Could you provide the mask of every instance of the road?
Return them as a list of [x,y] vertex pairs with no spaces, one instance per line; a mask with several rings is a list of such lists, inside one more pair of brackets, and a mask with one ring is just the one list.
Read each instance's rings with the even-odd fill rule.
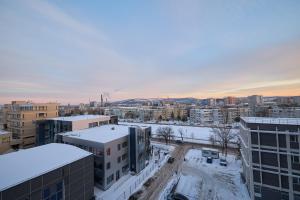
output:
[[159,195],[162,190],[167,184],[171,177],[175,172],[176,171],[178,172],[184,158],[184,156],[188,150],[192,147],[188,145],[177,145],[171,155],[171,156],[175,158],[175,161],[171,164],[167,163],[163,166],[155,173],[154,178],[155,179],[147,189],[143,191],[142,196],[138,199],[149,200],[157,200],[159,197]]

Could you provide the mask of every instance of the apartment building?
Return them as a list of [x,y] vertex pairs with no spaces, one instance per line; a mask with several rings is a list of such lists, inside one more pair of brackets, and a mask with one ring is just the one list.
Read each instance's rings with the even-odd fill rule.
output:
[[300,118],[300,107],[280,107],[276,106],[267,110],[269,111],[268,113],[270,117],[285,118]]
[[4,104],[6,105],[2,105],[4,106],[0,108],[0,129],[5,130],[7,129],[7,116],[9,105],[10,104]]
[[220,109],[218,108],[213,109],[199,108],[194,108],[190,110],[190,120],[192,123],[196,123],[204,125],[208,125],[221,123],[223,120],[223,116]]
[[4,153],[5,153],[11,149],[12,134],[10,132],[3,130],[0,129],[0,155]]
[[36,129],[37,127],[36,134],[37,132],[36,143],[37,145],[41,145],[51,143],[56,141],[56,136],[59,132],[60,133],[79,130],[84,129],[95,127],[108,124],[110,123],[111,118],[110,116],[98,115],[80,115],[76,116],[62,117],[50,118],[43,120],[38,121],[37,124]]
[[251,199],[256,200],[300,200],[300,137],[300,118],[277,118],[255,117],[241,117],[240,129],[241,147],[243,174]]
[[95,176],[95,185],[100,188],[106,190],[114,183],[120,179],[123,175],[127,174],[129,170],[138,174],[145,167],[149,158],[151,152],[150,145],[151,128],[149,127],[128,126],[122,125],[104,125],[104,126],[58,134],[58,138],[59,142],[73,145],[93,153],[94,154],[95,170],[94,172]]
[[0,156],[0,164],[1,168],[0,173],[0,200],[12,200],[16,199],[39,200],[47,200],[51,199],[62,200],[91,200],[94,196],[94,165],[93,156],[91,153],[70,145],[53,143],[50,144],[19,151]]
[[26,148],[35,146],[36,136],[36,122],[44,119],[58,116],[58,103],[35,103],[23,101],[14,101],[8,105],[7,118],[7,130],[12,133],[12,138],[19,141],[18,148]]

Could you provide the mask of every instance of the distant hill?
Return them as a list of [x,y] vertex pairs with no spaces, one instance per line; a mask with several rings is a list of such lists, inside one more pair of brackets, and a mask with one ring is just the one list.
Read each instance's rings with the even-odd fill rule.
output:
[[135,105],[141,105],[154,104],[163,102],[164,103],[175,103],[190,104],[194,104],[199,103],[200,99],[192,98],[155,98],[145,99],[137,98],[135,99],[128,99],[112,102],[112,105],[126,105],[130,106]]

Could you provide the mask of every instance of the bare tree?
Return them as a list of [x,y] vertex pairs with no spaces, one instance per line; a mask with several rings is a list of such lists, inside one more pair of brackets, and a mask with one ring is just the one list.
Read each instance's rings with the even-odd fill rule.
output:
[[168,126],[164,126],[166,127],[158,127],[157,132],[156,130],[158,137],[164,138],[163,139],[165,140],[166,144],[168,144],[172,137],[173,139],[174,135],[174,132],[172,128]]
[[183,138],[184,132],[182,128],[179,128],[178,131],[183,142]]
[[220,145],[222,149],[222,154],[226,154],[224,155],[227,156],[228,144],[231,143],[235,142],[235,141],[237,137],[236,133],[232,131],[232,126],[228,125],[229,121],[230,121],[229,116],[228,110],[225,108],[221,108],[221,112],[223,116],[223,123],[220,124],[212,128],[213,135],[211,136],[210,141]]
[[213,136],[210,137],[214,137],[213,141],[216,143],[220,144],[220,145],[222,149],[222,154],[226,154],[224,155],[227,156],[227,152],[228,146],[229,143],[233,143],[235,140],[237,136],[232,130],[233,129],[229,126],[224,125],[226,124],[223,124],[216,126],[212,128]]
[[209,140],[210,142],[213,146],[216,145],[216,141],[215,136],[216,135],[212,134],[209,136]]

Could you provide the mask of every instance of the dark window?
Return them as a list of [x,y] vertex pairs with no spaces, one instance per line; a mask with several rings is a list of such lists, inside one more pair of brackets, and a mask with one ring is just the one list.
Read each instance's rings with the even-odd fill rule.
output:
[[268,146],[272,146],[276,147],[277,145],[276,138],[276,134],[266,133],[260,133],[260,145]]
[[254,170],[253,171],[254,182],[261,183],[260,171]]
[[258,163],[259,165],[259,152],[257,151],[252,151],[252,162],[254,163]]
[[275,174],[266,172],[262,172],[262,183],[265,184],[278,187],[279,185],[279,179],[278,174]]
[[299,160],[299,156],[292,155],[291,158],[293,164],[299,164],[300,163]]
[[114,174],[113,174],[108,177],[107,178],[107,184],[110,184],[114,179]]
[[298,142],[298,137],[295,135],[290,135],[290,142]]
[[118,144],[118,150],[121,150],[121,144]]
[[282,134],[280,134],[278,135],[279,143],[279,147],[284,148],[286,148],[286,136]]
[[254,144],[258,145],[258,133],[254,132],[251,132],[251,143]]
[[127,153],[122,155],[122,160],[128,159],[127,158]]
[[111,165],[109,161],[106,165],[106,169],[110,169]]
[[281,184],[283,188],[288,189],[289,189],[289,181],[288,176],[281,175]]
[[106,151],[107,155],[109,156],[111,153],[111,151],[109,147]]
[[127,147],[128,143],[127,145],[127,142],[123,142],[122,145],[123,148]]
[[287,168],[288,167],[287,160],[287,156],[282,154],[280,154],[280,167],[283,168]]
[[43,191],[43,196],[45,199],[49,197],[50,195],[50,189],[49,188],[45,188]]
[[122,162],[121,161],[121,157],[118,157],[118,163]]
[[263,165],[278,166],[277,154],[273,153],[263,152],[261,152],[261,162]]
[[281,200],[289,200],[289,193],[287,192],[281,191]]

